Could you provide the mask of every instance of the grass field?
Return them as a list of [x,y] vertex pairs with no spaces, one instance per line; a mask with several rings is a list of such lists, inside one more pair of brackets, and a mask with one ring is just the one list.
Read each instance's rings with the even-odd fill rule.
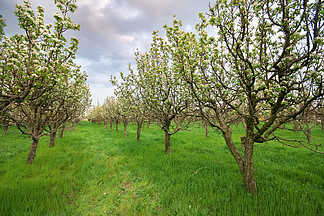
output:
[[[262,144],[256,144],[254,158],[256,179],[259,191],[255,196],[246,192],[239,169],[224,142],[222,136],[215,131],[210,132],[210,137],[205,137],[203,128],[180,132],[171,137],[172,152],[170,156],[164,154],[164,135],[160,129],[154,125],[149,129],[144,127],[140,143],[136,143],[136,126],[129,126],[127,138],[123,137],[122,127],[118,133],[88,122],[80,122],[74,130],[66,132],[62,139],[58,139],[54,148],[48,149],[49,137],[41,138],[34,164],[25,165],[30,143],[29,137],[23,136],[15,127],[10,127],[7,135],[0,135],[0,215],[167,215],[295,215],[324,215],[324,156],[302,149],[292,149],[273,142]],[[324,142],[324,133],[317,127],[312,134],[314,143]],[[235,142],[239,146],[239,138],[243,132],[242,128],[234,127]],[[301,138],[303,134],[284,131],[286,137]]]

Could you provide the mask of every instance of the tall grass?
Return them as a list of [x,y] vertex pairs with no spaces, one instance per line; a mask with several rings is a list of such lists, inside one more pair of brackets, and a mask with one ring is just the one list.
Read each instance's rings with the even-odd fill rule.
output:
[[[55,148],[48,149],[49,138],[45,137],[41,139],[34,163],[30,165],[24,165],[30,143],[29,138],[22,135],[13,127],[9,128],[7,135],[0,135],[0,215],[324,215],[324,157],[304,149],[294,149],[283,146],[276,142],[255,145],[254,159],[256,180],[258,184],[259,194],[251,195],[245,189],[240,172],[224,142],[222,136],[215,131],[210,132],[210,137],[205,137],[203,128],[187,131],[181,131],[171,137],[172,154],[164,155],[164,135],[158,127],[144,128],[140,143],[136,143],[136,126],[129,126],[127,138],[123,137],[123,131],[117,132],[86,122],[80,122],[73,131],[68,131],[62,139],[58,139]],[[317,127],[313,133],[313,142],[318,143],[323,142],[324,133]],[[238,147],[240,137],[244,132],[240,126],[233,128],[234,140]],[[300,138],[303,134],[284,131],[280,134],[292,138]]]

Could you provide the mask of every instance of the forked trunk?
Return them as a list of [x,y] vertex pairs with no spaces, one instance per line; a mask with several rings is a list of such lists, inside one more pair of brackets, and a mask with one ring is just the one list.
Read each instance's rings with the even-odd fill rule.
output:
[[39,138],[32,137],[32,142],[30,150],[28,154],[27,161],[26,159],[26,164],[31,164],[34,160],[34,159],[36,156],[36,152],[39,140]]
[[165,152],[166,154],[170,154],[171,152],[171,146],[170,139],[170,135],[166,130],[165,133]]
[[137,123],[137,142],[140,142],[141,131],[142,123],[143,122],[139,121]]
[[316,121],[312,127],[311,128],[310,121],[307,120],[305,121],[306,127],[300,122],[298,122],[300,127],[300,128],[303,132],[307,138],[307,140],[309,143],[312,142],[312,134],[311,136],[312,131],[315,127],[316,125]]
[[55,146],[56,132],[57,134],[56,130],[54,133],[53,131],[50,135],[50,142],[49,147],[51,148]]
[[244,183],[247,189],[250,193],[256,193],[257,191],[257,187],[254,175],[253,156],[253,147],[254,145],[253,138],[247,137],[241,137],[242,146],[243,156],[243,177]]
[[257,187],[254,176],[253,159],[253,139],[248,139],[245,137],[241,137],[242,146],[243,152],[243,158],[238,150],[235,145],[232,138],[232,133],[230,128],[227,128],[222,130],[223,136],[227,145],[235,160],[241,172],[243,179],[243,181],[247,189],[250,193],[256,193],[257,191]]
[[8,126],[7,124],[6,126],[4,126],[3,134],[6,135],[7,134]]
[[225,140],[226,144],[228,147],[238,166],[242,174],[243,174],[243,161],[242,157],[240,153],[233,142],[231,129],[229,127],[223,130],[222,131],[223,136]]

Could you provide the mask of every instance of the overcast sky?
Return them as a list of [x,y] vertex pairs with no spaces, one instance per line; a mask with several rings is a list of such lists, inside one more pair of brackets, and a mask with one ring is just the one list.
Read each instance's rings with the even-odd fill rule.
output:
[[[195,24],[199,21],[198,14],[201,11],[207,13],[209,2],[214,3],[210,0],[77,0],[78,9],[71,17],[74,22],[81,25],[81,31],[77,32],[72,32],[71,35],[79,39],[80,43],[76,61],[88,75],[88,84],[90,85],[92,96],[92,104],[102,103],[106,97],[113,95],[113,88],[109,81],[111,75],[117,75],[121,72],[128,73],[128,63],[134,64],[134,50],[138,49],[142,52],[148,51],[151,41],[151,35],[154,30],[159,30],[161,37],[165,32],[162,25],[171,25],[174,15],[183,22],[183,28],[189,31],[194,29]],[[10,36],[19,32],[16,16],[14,16],[15,4],[22,4],[24,0],[0,0],[0,13],[6,20],[5,35]],[[42,5],[45,9],[45,14],[47,22],[53,23],[52,16],[57,10],[54,4],[54,0],[30,0],[35,11],[37,5]]]

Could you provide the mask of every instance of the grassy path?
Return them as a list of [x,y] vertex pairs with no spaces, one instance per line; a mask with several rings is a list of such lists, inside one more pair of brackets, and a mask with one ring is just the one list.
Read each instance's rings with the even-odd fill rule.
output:
[[[260,194],[252,196],[245,191],[239,171],[221,136],[213,131],[207,139],[202,128],[191,131],[183,131],[171,137],[172,155],[164,155],[163,134],[158,127],[144,128],[140,143],[136,143],[136,127],[129,126],[128,137],[123,138],[123,131],[117,132],[86,122],[80,122],[73,131],[68,131],[62,139],[58,139],[55,148],[48,149],[49,139],[45,137],[41,139],[34,163],[28,166],[24,164],[30,144],[29,138],[20,134],[15,128],[9,128],[7,135],[0,135],[0,215],[195,215],[324,215],[324,157],[302,149],[290,149],[275,143],[259,144],[255,145],[255,172]],[[324,140],[324,134],[318,127],[313,134],[314,141],[319,143]],[[236,144],[239,144],[239,137],[243,130],[235,127]]]

